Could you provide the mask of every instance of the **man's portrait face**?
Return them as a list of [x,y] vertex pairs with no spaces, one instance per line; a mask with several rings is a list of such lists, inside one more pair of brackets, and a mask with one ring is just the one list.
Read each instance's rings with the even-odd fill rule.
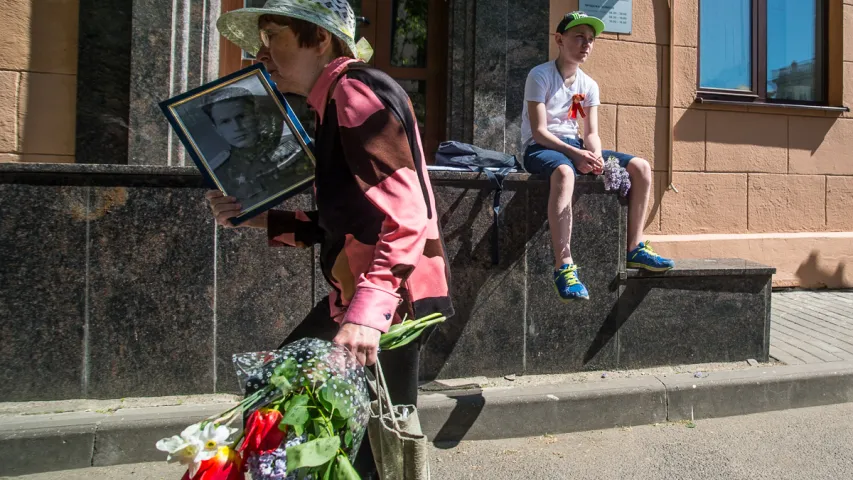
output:
[[210,116],[217,131],[231,146],[238,148],[246,148],[255,145],[259,138],[259,124],[253,101],[248,97],[242,97],[215,103],[210,110]]

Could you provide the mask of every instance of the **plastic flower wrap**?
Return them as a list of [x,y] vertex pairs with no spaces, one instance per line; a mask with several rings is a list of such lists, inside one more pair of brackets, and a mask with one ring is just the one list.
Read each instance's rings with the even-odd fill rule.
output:
[[[296,468],[292,456],[298,454],[308,468],[318,467],[330,461],[339,453],[345,453],[350,462],[354,459],[365,433],[369,414],[369,396],[363,367],[347,349],[326,341],[311,338],[297,341],[277,351],[236,354],[233,358],[239,380],[253,404],[248,406],[249,411],[264,408],[283,412],[279,428],[286,428],[292,439],[304,437],[306,441],[298,443],[287,449],[291,471]],[[308,452],[311,448],[320,450]]]
[[611,156],[605,163],[603,170],[605,186],[605,191],[618,191],[620,195],[624,197],[628,195],[631,185],[630,179],[627,170],[621,167],[617,158]]
[[[360,478],[352,465],[365,434],[370,412],[365,370],[346,348],[319,339],[307,338],[288,344],[280,350],[235,354],[233,360],[239,382],[245,393],[244,399],[235,407],[219,415],[189,427],[180,434],[157,442],[157,449],[168,453],[168,460],[189,466],[185,480],[243,480],[247,470],[253,480],[328,479],[356,480]],[[405,320],[380,337],[380,349],[389,350],[405,346],[420,336],[426,328],[444,321],[444,317],[438,314],[415,320]]]

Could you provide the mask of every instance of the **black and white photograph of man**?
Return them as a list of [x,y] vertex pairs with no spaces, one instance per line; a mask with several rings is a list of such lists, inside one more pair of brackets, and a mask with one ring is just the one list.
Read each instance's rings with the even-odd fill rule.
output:
[[252,76],[222,87],[177,107],[176,112],[188,130],[209,169],[227,195],[237,198],[246,210],[283,191],[304,183],[313,175],[313,164],[284,121],[284,114],[256,76]]

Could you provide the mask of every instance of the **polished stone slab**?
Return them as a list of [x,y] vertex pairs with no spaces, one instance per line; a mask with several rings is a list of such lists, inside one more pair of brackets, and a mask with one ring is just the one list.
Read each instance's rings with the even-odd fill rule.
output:
[[210,393],[214,391],[214,224],[201,189],[156,189],[92,188],[92,217],[90,221],[89,382],[89,398],[119,398],[127,396],[151,396]]
[[579,269],[579,277],[589,291],[591,299],[564,304],[553,287],[554,257],[547,220],[547,189],[531,190],[528,220],[528,228],[536,232],[528,246],[526,354],[526,373],[535,374],[559,373],[593,369],[611,368],[617,365],[617,346],[616,331],[602,330],[611,316],[618,297],[618,281],[620,270],[624,268],[626,208],[616,195],[604,192],[602,184],[576,184],[571,245],[573,258]]
[[506,59],[506,107],[505,142],[504,151],[521,159],[521,129],[525,86],[528,74],[532,68],[549,60],[549,42],[553,41],[552,36],[547,34],[554,28],[550,26],[550,0],[508,0],[507,4],[509,20],[507,24]]
[[650,272],[638,269],[627,269],[627,278],[644,278],[708,276],[732,276],[755,275],[771,275],[776,273],[776,268],[753,261],[735,258],[725,258],[715,259],[679,259],[674,269],[664,272]]
[[[217,231],[216,296],[216,392],[240,393],[231,356],[236,353],[275,349],[308,313],[314,304],[312,284],[314,259],[312,248],[281,247],[269,248],[266,230],[242,228],[238,229],[225,229],[220,227]],[[310,209],[312,201],[308,195],[300,195],[275,208],[285,210]]]
[[84,187],[41,187],[22,185],[0,184],[0,204],[6,206],[0,216],[0,342],[0,401],[19,401],[79,398],[85,395],[84,365],[85,361],[86,253],[89,189]]
[[492,264],[493,227],[493,193],[486,190],[438,186],[434,191],[442,226],[448,259],[451,269],[451,294],[456,314],[434,331],[424,347],[421,364],[423,380],[481,375],[497,376],[522,372],[523,368],[525,245],[527,241],[525,223],[527,190],[508,190],[503,192],[499,244],[500,264]]
[[78,50],[75,161],[79,163],[106,164],[126,164],[129,150],[129,134],[128,127],[131,81],[132,2],[125,0],[79,0]]
[[771,275],[767,274],[743,275],[693,275],[693,276],[629,279],[617,305],[617,317],[612,319],[611,328],[619,328],[619,368],[638,368],[669,365],[742,361],[753,359],[763,362],[768,360],[769,344]]

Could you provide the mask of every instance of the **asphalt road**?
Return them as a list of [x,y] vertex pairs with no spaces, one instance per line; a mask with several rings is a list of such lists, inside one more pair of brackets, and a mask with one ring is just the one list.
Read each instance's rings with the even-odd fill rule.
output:
[[[474,442],[437,446],[431,453],[432,479],[581,479],[600,480],[608,479],[749,480],[771,479],[810,480],[832,480],[853,479],[853,403],[840,405],[699,421],[692,425],[682,423],[614,429],[554,436]],[[22,480],[99,480],[103,479],[178,480],[182,474],[180,467],[163,462],[66,471],[16,477]]]

